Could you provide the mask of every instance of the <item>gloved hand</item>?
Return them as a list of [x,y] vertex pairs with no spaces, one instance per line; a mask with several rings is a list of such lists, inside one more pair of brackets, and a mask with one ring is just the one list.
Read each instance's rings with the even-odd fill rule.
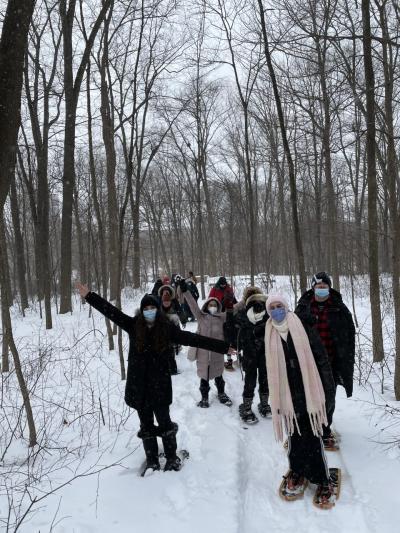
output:
[[180,286],[182,292],[186,292],[188,289],[186,281],[183,279],[182,278],[179,282],[179,286]]

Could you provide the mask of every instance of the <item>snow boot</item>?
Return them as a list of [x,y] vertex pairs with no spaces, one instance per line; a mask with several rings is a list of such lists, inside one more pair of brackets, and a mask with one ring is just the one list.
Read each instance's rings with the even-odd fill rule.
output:
[[160,470],[159,456],[158,453],[158,446],[156,434],[156,429],[155,426],[153,430],[146,431],[140,430],[138,433],[138,437],[142,439],[143,443],[143,447],[145,452],[146,458],[146,463],[145,470],[149,469],[156,470]]
[[252,403],[253,399],[251,398],[243,398],[243,403],[239,405],[239,412],[240,416],[245,423],[249,424],[253,424],[258,423],[258,419],[257,417],[252,410]]
[[260,394],[260,402],[258,405],[258,410],[261,416],[265,418],[266,416],[271,415],[271,408],[268,402],[268,395],[266,394]]
[[215,378],[215,383],[217,387],[218,395],[219,402],[225,405],[230,406],[232,405],[232,401],[229,397],[225,392],[225,382],[222,376],[219,376]]
[[303,476],[296,473],[291,470],[290,469],[284,477],[283,475],[283,479],[279,489],[279,493],[281,497],[287,501],[293,501],[302,498],[306,489],[308,484],[308,480]]
[[209,404],[208,395],[207,396],[203,395],[201,399],[197,404],[198,407],[205,408],[209,408]]
[[313,500],[315,506],[321,509],[330,509],[334,506],[340,495],[341,483],[341,470],[338,468],[329,468],[330,475],[328,481],[322,484],[318,485]]
[[221,404],[223,404],[230,407],[231,405],[232,407],[232,401],[229,397],[225,392],[220,392],[222,393],[218,393],[218,398]]
[[178,425],[175,423],[173,423],[173,427],[167,431],[162,434],[162,440],[164,448],[164,452],[166,459],[166,463],[164,467],[164,471],[176,471],[180,470],[182,464],[181,460],[177,455],[177,449],[176,434],[178,430]]
[[324,446],[325,451],[337,451],[340,449],[338,441],[335,435],[331,432],[331,433],[327,435],[323,435],[322,438]]

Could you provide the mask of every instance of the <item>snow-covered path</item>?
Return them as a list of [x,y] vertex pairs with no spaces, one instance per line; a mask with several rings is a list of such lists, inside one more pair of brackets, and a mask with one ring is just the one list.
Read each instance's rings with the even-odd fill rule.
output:
[[[224,374],[227,383],[226,390],[235,402],[231,409],[218,403],[215,385],[211,384],[209,410],[196,407],[200,394],[195,364],[187,361],[185,348],[178,357],[178,366],[183,373],[173,377],[174,401],[171,411],[172,419],[179,424],[178,447],[189,449],[190,457],[181,472],[157,472],[144,478],[137,476],[144,457],[140,441],[136,436],[138,425],[137,415],[125,408],[123,401],[123,386],[118,377],[117,354],[108,352],[105,339],[93,342],[93,335],[79,342],[87,344],[83,351],[94,344],[92,354],[84,354],[90,371],[92,395],[104,395],[106,421],[119,418],[124,409],[129,419],[110,428],[99,426],[102,455],[100,465],[120,463],[96,475],[79,478],[43,501],[43,507],[19,530],[25,533],[161,533],[271,533],[294,531],[298,533],[320,532],[327,533],[395,533],[399,531],[400,505],[397,488],[400,471],[399,457],[374,442],[376,430],[366,403],[371,400],[371,393],[356,386],[353,399],[346,399],[343,391],[339,388],[334,424],[341,437],[341,451],[327,454],[329,465],[342,467],[343,476],[341,497],[335,508],[329,511],[318,510],[312,505],[313,487],[307,489],[304,500],[290,503],[280,499],[277,492],[281,477],[287,470],[286,450],[275,442],[271,419],[261,419],[257,425],[247,427],[239,420],[238,407],[241,400],[242,386],[240,370]],[[71,317],[59,317],[57,327],[63,331],[63,342],[71,346],[93,327],[104,332],[104,323],[98,313],[88,319],[87,307]],[[82,464],[93,464],[99,455],[94,438]],[[56,486],[69,478],[61,470],[51,482]],[[71,393],[87,386],[80,383],[78,375],[71,385]],[[125,308],[128,313],[133,311],[134,303]],[[194,331],[197,324],[189,324],[188,329]],[[74,431],[72,424],[63,431]]]

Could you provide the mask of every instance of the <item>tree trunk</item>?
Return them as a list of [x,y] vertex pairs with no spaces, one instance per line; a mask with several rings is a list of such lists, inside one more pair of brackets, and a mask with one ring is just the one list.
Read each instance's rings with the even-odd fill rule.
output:
[[377,205],[377,180],[376,171],[375,138],[376,131],[375,124],[374,73],[373,69],[371,45],[370,10],[370,4],[369,0],[362,0],[363,40],[365,81],[366,87],[366,125],[367,129],[366,140],[367,164],[368,196],[368,220],[370,293],[372,326],[373,346],[373,358],[374,362],[381,362],[384,358],[380,296],[378,252],[378,228]]
[[14,179],[11,183],[11,190],[10,197],[11,209],[14,231],[16,258],[18,279],[18,283],[21,301],[21,307],[24,315],[24,309],[29,308],[27,293],[25,276],[26,272],[24,245],[20,224],[20,216],[15,182]]
[[260,15],[262,33],[264,44],[264,51],[273,88],[274,95],[285,154],[287,160],[290,184],[290,190],[293,224],[297,254],[301,294],[307,290],[307,281],[304,256],[298,213],[297,196],[296,179],[293,161],[288,140],[283,112],[279,91],[271,56],[266,28],[263,1],[258,0]]

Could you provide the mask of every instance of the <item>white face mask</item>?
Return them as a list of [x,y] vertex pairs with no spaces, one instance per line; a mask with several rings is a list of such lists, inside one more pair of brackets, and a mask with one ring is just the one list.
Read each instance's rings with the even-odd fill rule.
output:
[[258,313],[254,313],[254,311],[252,307],[247,311],[247,316],[251,323],[252,322],[254,324],[260,321],[264,316],[266,312],[265,310],[262,311]]
[[217,313],[217,307],[215,306],[209,306],[208,309],[209,313],[213,315],[213,314]]

